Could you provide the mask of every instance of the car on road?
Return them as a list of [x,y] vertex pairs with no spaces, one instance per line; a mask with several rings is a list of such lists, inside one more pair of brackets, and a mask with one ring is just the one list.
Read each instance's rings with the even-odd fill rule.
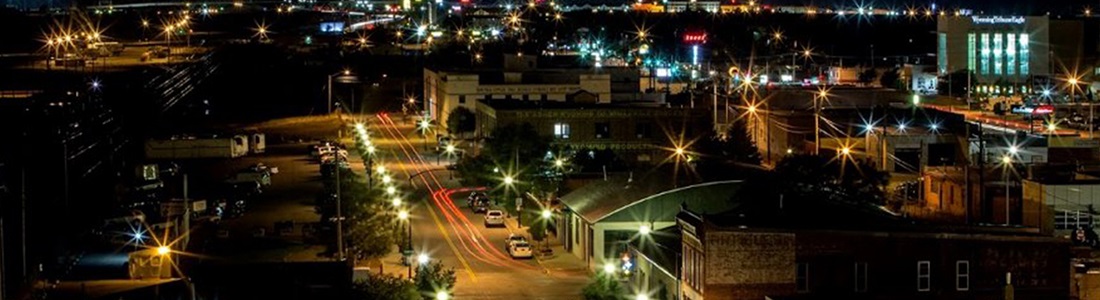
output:
[[532,248],[530,244],[526,242],[518,242],[513,244],[507,249],[509,254],[513,258],[533,258],[533,252]]
[[487,211],[489,206],[490,199],[485,193],[481,192],[475,192],[470,195],[467,199],[467,205],[476,213],[483,213]]
[[484,222],[485,226],[488,227],[500,226],[500,227],[504,226],[504,215],[502,211],[498,210],[490,210],[485,213]]
[[520,235],[514,234],[510,234],[505,240],[505,247],[506,249],[510,248],[513,244],[518,243],[527,243],[527,239],[524,237]]

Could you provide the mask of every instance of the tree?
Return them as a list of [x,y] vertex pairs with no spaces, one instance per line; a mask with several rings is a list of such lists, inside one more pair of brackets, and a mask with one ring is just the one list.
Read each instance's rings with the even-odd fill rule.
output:
[[529,122],[521,125],[511,124],[498,127],[492,132],[490,139],[486,140],[484,150],[477,157],[464,157],[457,162],[456,170],[461,177],[463,184],[482,186],[495,186],[499,184],[501,173],[516,173],[511,175],[521,177],[516,179],[527,184],[537,179],[538,171],[545,167],[547,154],[550,149],[550,138],[539,134]]
[[867,160],[848,158],[842,156],[832,157],[809,155],[792,155],[779,162],[769,176],[754,177],[747,186],[756,188],[758,193],[765,194],[763,198],[776,199],[781,193],[794,206],[799,201],[810,201],[829,200],[861,204],[881,205],[885,203],[885,187],[888,181],[888,174],[878,170]]
[[476,115],[464,106],[459,106],[452,110],[448,115],[447,126],[449,133],[456,135],[472,132],[476,130]]
[[865,85],[870,83],[873,82],[876,77],[878,77],[878,73],[875,69],[871,68],[870,68],[863,71],[858,74],[858,81],[863,84]]
[[400,278],[384,274],[367,272],[367,278],[355,281],[352,286],[353,299],[360,300],[388,299],[401,300],[418,300],[422,298],[413,282]]
[[[387,254],[398,241],[401,231],[394,224],[393,217],[387,213],[388,205],[383,198],[383,194],[377,189],[371,189],[362,181],[360,176],[347,169],[342,169],[340,175],[340,201],[343,218],[345,251],[348,256],[359,259],[378,257]],[[321,213],[323,222],[331,222],[335,217],[335,177],[325,180],[326,193],[321,196]]]
[[618,281],[613,278],[609,275],[600,273],[590,283],[583,288],[582,293],[585,300],[618,300],[623,299],[623,290]]
[[899,84],[899,80],[900,76],[898,68],[893,68],[883,73],[879,79],[880,85],[885,88],[897,88]]
[[707,162],[720,162],[725,163],[732,162],[758,165],[761,161],[761,156],[747,129],[745,117],[733,122],[726,131],[721,133],[716,132],[701,138],[692,147],[693,152],[699,153],[700,164]]
[[456,279],[454,268],[444,268],[441,262],[437,261],[432,263],[422,264],[418,267],[415,277],[415,284],[416,288],[425,299],[433,299],[436,294],[440,292],[444,292],[450,294],[453,290]]

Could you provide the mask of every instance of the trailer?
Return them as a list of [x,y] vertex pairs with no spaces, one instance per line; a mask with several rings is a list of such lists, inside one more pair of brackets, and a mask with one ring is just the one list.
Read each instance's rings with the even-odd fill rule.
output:
[[148,159],[182,159],[205,158],[234,158],[246,155],[249,151],[249,138],[243,135],[232,135],[234,136],[205,138],[193,137],[174,137],[170,139],[150,139],[145,142],[145,154]]

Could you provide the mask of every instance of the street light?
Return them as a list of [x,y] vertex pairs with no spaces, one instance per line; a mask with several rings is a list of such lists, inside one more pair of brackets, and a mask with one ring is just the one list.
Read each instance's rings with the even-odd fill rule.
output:
[[386,193],[389,195],[394,195],[396,192],[396,187],[392,186],[388,186],[387,188],[386,186]]
[[386,170],[386,169],[384,165],[379,165],[375,167],[376,174],[377,172],[380,176],[381,175],[385,174]]
[[383,175],[381,179],[384,184],[389,184],[392,180],[392,178],[388,175]]
[[427,264],[430,260],[429,256],[426,254],[422,253],[418,255],[418,263],[422,265]]
[[605,263],[603,267],[603,271],[608,274],[613,274],[616,270],[616,269],[615,265],[609,262],[607,263]]
[[541,217],[544,219],[550,219],[552,216],[552,212],[549,210],[543,210],[541,213]]
[[564,162],[563,160],[559,158],[560,159],[555,159],[554,165],[558,168],[562,168],[564,166]]
[[171,253],[171,249],[167,246],[160,246],[156,248],[157,254],[163,256],[167,255]]
[[637,296],[636,294],[635,300],[649,300],[649,299],[648,295],[644,294],[638,294]]
[[639,228],[639,229],[638,233],[642,235],[648,235],[651,233],[651,229],[650,226],[646,225],[641,225]]
[[[394,207],[400,207],[402,204],[402,200],[398,197],[394,197],[391,202]],[[403,211],[401,212],[404,213],[405,213],[407,218],[407,212]],[[402,219],[404,219],[403,217]]]
[[440,291],[442,292],[437,292],[435,299],[438,300],[447,300],[449,299],[449,295],[444,291]]
[[514,184],[515,179],[510,175],[506,175],[503,180],[503,182],[505,185],[510,186]]

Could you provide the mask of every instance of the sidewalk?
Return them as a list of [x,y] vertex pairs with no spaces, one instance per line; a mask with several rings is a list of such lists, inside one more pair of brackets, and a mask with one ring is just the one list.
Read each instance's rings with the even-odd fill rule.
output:
[[[536,254],[535,258],[539,265],[543,268],[545,273],[552,275],[556,273],[561,273],[587,275],[587,269],[585,264],[581,259],[566,251],[557,236],[552,234],[547,236],[548,243],[552,253],[545,256]],[[510,216],[504,220],[506,228],[512,233],[526,237],[534,245],[538,248],[542,248],[545,242],[536,242],[532,240],[526,228],[520,228],[518,221],[514,216]]]

